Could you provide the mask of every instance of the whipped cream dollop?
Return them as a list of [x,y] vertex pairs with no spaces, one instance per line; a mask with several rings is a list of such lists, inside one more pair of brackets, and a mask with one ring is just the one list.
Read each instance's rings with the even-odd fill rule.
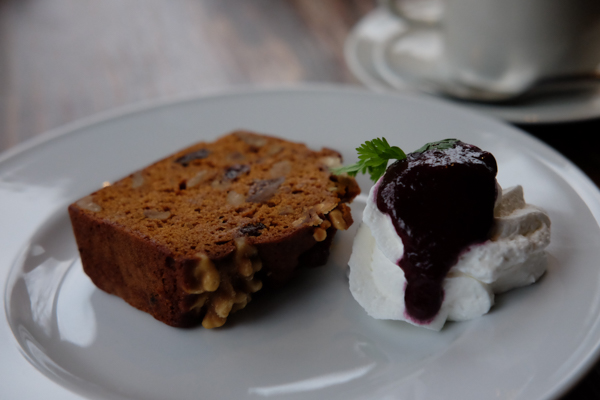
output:
[[356,235],[350,260],[350,289],[353,296],[369,315],[378,319],[404,320],[412,324],[440,331],[447,320],[460,321],[476,318],[488,312],[494,303],[494,295],[515,288],[531,284],[544,274],[546,267],[546,254],[544,250],[550,242],[550,219],[543,210],[525,202],[521,185],[502,190],[498,185],[498,193],[494,207],[494,219],[489,240],[470,246],[461,253],[456,263],[448,272],[442,284],[444,296],[440,310],[432,320],[419,321],[407,315],[405,303],[405,290],[407,282],[403,271],[398,264],[404,254],[404,245],[393,224],[390,216],[379,211],[375,197],[378,189],[377,183],[370,191],[363,217],[363,221]]

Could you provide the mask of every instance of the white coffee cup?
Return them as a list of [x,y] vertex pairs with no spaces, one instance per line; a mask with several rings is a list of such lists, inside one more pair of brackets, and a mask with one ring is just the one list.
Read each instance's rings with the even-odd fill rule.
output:
[[[443,8],[436,25],[443,39],[444,51],[438,84],[444,92],[459,97],[478,100],[501,100],[517,96],[527,91],[541,81],[597,74],[600,63],[600,0],[443,0]],[[390,0],[381,2],[390,9],[415,23],[423,23],[423,20],[407,14],[399,4],[407,0]],[[434,0],[420,0],[430,3]]]

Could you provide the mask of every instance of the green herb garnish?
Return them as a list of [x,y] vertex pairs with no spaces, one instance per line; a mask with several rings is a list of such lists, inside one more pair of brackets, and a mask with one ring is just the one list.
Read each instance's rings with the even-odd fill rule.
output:
[[422,153],[429,150],[441,150],[453,148],[459,140],[457,139],[446,139],[435,142],[428,143],[423,146],[415,151],[413,152],[418,153]]
[[371,141],[367,141],[357,148],[359,161],[352,165],[344,167],[334,168],[332,173],[339,174],[346,173],[351,176],[356,176],[358,172],[364,173],[369,172],[371,180],[376,181],[385,173],[389,159],[402,160],[406,158],[406,154],[398,147],[394,146],[390,146],[385,138],[377,138]]
[[[353,165],[331,169],[334,174],[341,174],[346,173],[351,176],[356,176],[358,172],[370,174],[370,179],[375,182],[384,174],[387,168],[388,161],[392,159],[399,160],[406,159],[406,155],[403,150],[395,146],[390,146],[385,138],[376,138],[371,141],[367,141],[357,148],[359,161]],[[459,140],[457,139],[446,139],[435,142],[428,143],[414,152],[421,153],[430,150],[443,150],[453,148]]]

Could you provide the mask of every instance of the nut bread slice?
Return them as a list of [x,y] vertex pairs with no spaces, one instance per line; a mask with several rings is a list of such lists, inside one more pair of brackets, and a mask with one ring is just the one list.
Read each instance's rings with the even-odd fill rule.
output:
[[264,280],[274,284],[284,283],[298,265],[316,266],[326,263],[331,242],[337,230],[344,230],[353,223],[348,205],[360,191],[354,179],[330,174],[329,167],[341,164],[341,154],[329,149],[314,152],[302,144],[244,131],[236,131],[211,143],[199,143],[178,152],[81,199],[68,207],[84,270],[98,288],[120,297],[133,306],[172,326],[191,326],[201,322],[206,329],[222,326],[230,313],[245,307],[253,293],[261,289]]

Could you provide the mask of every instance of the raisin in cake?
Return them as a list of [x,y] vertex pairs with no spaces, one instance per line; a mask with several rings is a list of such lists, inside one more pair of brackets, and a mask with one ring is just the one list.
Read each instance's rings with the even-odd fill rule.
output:
[[353,223],[347,204],[360,192],[353,178],[332,175],[328,167],[340,165],[340,153],[327,149],[316,152],[301,144],[239,130],[210,143],[199,143],[172,155],[70,205],[69,212],[85,272],[100,289],[120,297],[133,306],[172,326],[190,326],[200,322],[207,328],[222,326],[230,313],[245,307],[253,293],[261,289],[264,280],[274,283],[284,282],[298,265],[316,266],[326,263],[333,235]]

